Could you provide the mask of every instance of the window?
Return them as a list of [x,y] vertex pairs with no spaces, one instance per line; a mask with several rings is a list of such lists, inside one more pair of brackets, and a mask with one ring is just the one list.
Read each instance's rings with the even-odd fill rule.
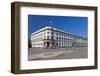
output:
[[50,33],[53,35],[53,32]]
[[62,40],[63,42],[63,37]]
[[51,36],[51,39],[53,39],[53,36]]
[[64,36],[63,32],[62,35],[63,36]]
[[62,32],[62,36],[65,36],[63,34]]
[[60,42],[59,45],[60,47]]
[[56,40],[58,40],[58,37],[56,37]]
[[58,39],[61,40],[61,38]]
[[58,46],[58,43],[55,44]]
[[48,34],[50,34],[49,30],[47,33]]
[[47,39],[49,39],[49,36],[47,36]]
[[55,34],[58,35],[58,33]]
[[63,47],[63,42],[62,45]]

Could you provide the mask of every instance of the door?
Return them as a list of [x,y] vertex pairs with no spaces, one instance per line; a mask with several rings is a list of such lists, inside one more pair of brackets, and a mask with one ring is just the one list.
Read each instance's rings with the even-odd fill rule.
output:
[[47,47],[49,47],[49,42],[47,42]]

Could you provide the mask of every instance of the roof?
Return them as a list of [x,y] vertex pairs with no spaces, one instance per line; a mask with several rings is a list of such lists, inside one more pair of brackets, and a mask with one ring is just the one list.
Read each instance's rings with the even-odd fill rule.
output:
[[51,30],[62,32],[67,34],[72,35],[76,37],[85,39],[85,40],[87,39],[80,36],[75,35],[71,33],[63,31],[63,30],[55,28],[50,26],[46,26],[46,27],[40,29],[36,31],[31,34],[32,35],[36,34],[42,31],[50,29]]

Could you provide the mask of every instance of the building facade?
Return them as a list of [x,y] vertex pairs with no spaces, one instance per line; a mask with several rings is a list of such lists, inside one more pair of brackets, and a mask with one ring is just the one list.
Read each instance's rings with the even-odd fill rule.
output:
[[65,32],[62,30],[58,29],[48,26],[46,27],[45,27],[35,32],[34,32],[30,35],[31,45],[32,47],[36,47],[49,48],[60,48],[70,46],[87,46],[88,43],[86,42],[88,42],[87,39],[86,39],[82,37],[77,36],[67,32]]

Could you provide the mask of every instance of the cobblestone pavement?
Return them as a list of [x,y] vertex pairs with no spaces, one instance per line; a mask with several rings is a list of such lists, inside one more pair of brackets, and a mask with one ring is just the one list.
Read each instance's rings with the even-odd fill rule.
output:
[[28,60],[48,60],[61,59],[73,59],[86,58],[88,57],[88,54],[87,47],[78,47],[76,48],[63,48],[55,49],[51,49],[37,48],[30,48],[28,51]]

